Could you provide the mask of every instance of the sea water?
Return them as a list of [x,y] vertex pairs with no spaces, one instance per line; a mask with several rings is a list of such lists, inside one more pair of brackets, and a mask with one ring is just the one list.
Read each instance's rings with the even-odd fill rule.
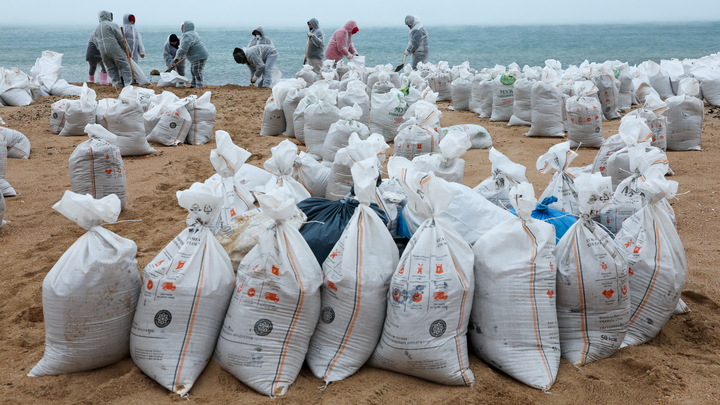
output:
[[[479,69],[516,62],[520,65],[543,66],[546,59],[554,59],[562,62],[563,68],[573,64],[578,65],[585,60],[602,63],[607,60],[618,60],[635,65],[647,60],[697,58],[720,51],[720,22],[675,23],[651,23],[612,25],[494,26],[427,26],[430,39],[430,62],[447,61],[452,66],[468,60],[473,68]],[[27,73],[45,49],[64,53],[62,77],[70,82],[81,82],[87,80],[86,46],[94,25],[80,27],[0,27],[0,67],[17,67]],[[233,84],[248,85],[250,77],[248,68],[235,62],[232,56],[233,48],[246,46],[251,37],[251,29],[228,29],[198,26],[197,30],[210,54],[204,73],[204,83],[213,85]],[[394,67],[401,63],[408,38],[408,28],[402,27],[363,28],[352,38],[358,53],[366,56],[366,65],[390,64]],[[292,77],[301,68],[307,41],[307,29],[274,29],[268,26],[264,31],[273,41],[279,53],[277,65],[285,78]],[[148,77],[151,70],[164,71],[163,46],[168,35],[172,33],[180,36],[180,26],[174,29],[138,25],[146,50],[146,57],[138,62]],[[323,27],[327,44],[336,27]],[[185,73],[189,76],[189,65]]]

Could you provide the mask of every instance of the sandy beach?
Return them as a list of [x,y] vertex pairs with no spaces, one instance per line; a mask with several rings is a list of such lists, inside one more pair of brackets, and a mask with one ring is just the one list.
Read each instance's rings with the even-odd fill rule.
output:
[[[720,150],[720,108],[706,107],[701,151],[667,153],[680,194],[671,202],[677,215],[677,228],[687,254],[689,273],[682,297],[693,312],[673,317],[657,337],[645,345],[620,349],[613,357],[579,368],[562,359],[557,381],[549,393],[530,388],[471,356],[470,365],[477,379],[473,387],[447,387],[404,375],[365,366],[355,375],[320,392],[321,382],[305,367],[286,395],[275,400],[282,403],[383,404],[485,403],[494,404],[655,404],[660,403],[687,404],[716,403],[720,394],[720,274],[715,266],[720,262],[720,255],[717,199],[720,195],[720,174],[717,170]],[[43,357],[45,332],[42,304],[42,280],[58,259],[85,231],[51,208],[70,187],[68,160],[75,147],[88,137],[60,137],[49,131],[50,105],[62,96],[39,97],[30,107],[0,107],[0,115],[10,128],[23,132],[33,144],[30,160],[8,159],[7,179],[20,196],[7,198],[6,224],[0,232],[0,404],[157,404],[186,402],[142,373],[129,357],[116,364],[96,370],[55,377],[31,378],[25,375]],[[186,210],[179,206],[174,193],[215,174],[208,155],[215,146],[214,140],[207,145],[168,147],[152,143],[157,152],[147,156],[123,158],[127,174],[127,206],[118,220],[134,220],[105,226],[110,230],[137,243],[139,271],[185,227]],[[270,149],[286,137],[259,137],[264,104],[271,90],[233,85],[195,89],[158,88],[176,93],[180,97],[210,91],[218,112],[214,130],[227,130],[236,144],[253,153],[247,163],[261,167],[270,156]],[[529,127],[509,127],[503,122],[492,123],[468,111],[449,111],[449,102],[440,102],[442,127],[457,124],[480,124],[490,132],[495,147],[513,161],[527,166],[526,174],[538,198],[552,177],[535,171],[535,160],[563,138],[530,138],[523,136]],[[188,395],[192,403],[268,403],[272,400],[248,388],[211,360]],[[491,174],[487,150],[470,150],[462,157],[467,161],[463,183],[472,188]],[[571,166],[582,166],[592,163],[598,149],[580,149]],[[100,99],[118,96],[115,88],[92,85]],[[602,124],[605,138],[617,133],[619,119]]]

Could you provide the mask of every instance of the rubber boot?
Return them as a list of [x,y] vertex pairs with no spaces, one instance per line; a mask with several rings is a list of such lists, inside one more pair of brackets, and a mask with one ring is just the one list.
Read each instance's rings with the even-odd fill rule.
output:
[[99,84],[103,86],[109,85],[107,73],[100,73],[100,82]]
[[95,83],[95,79],[94,75],[89,75],[88,78],[88,83]]

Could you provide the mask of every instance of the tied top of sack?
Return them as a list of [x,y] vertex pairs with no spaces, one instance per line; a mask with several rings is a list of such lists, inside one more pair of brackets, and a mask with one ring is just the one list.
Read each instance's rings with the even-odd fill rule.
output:
[[85,132],[90,138],[101,139],[111,144],[115,144],[117,137],[116,135],[110,132],[99,124],[87,124],[84,129]]
[[267,185],[263,194],[258,195],[257,199],[260,205],[261,211],[266,215],[278,222],[282,222],[292,217],[297,211],[295,200],[287,197],[281,186],[279,186],[271,180]]
[[340,109],[339,115],[341,119],[348,121],[357,121],[363,115],[363,111],[361,107],[356,103],[352,106],[346,106]]
[[647,111],[651,111],[659,117],[665,111],[669,108],[668,104],[660,99],[659,95],[652,93],[646,96],[644,106],[643,104],[643,109]]
[[654,178],[648,179],[639,186],[642,193],[648,203],[656,203],[662,200],[663,198],[668,199],[674,198],[678,190],[678,183],[675,181],[668,180],[663,177]]
[[646,119],[632,115],[628,115],[622,118],[619,130],[620,137],[627,147],[638,146],[650,146],[652,139],[652,132],[646,123]]
[[391,178],[398,178],[408,198],[408,202],[412,207],[412,209],[424,218],[432,218],[437,216],[448,209],[453,199],[459,190],[446,181],[437,177],[432,173],[427,174],[422,172],[416,171],[412,162],[403,157],[393,156],[388,163],[388,173]]
[[582,218],[590,222],[592,217],[599,215],[602,209],[606,207],[611,201],[613,193],[611,187],[612,185],[610,177],[604,177],[599,173],[590,174],[588,173],[583,173],[574,181],[578,191],[579,209]]
[[536,164],[537,170],[544,174],[548,173],[551,168],[559,172],[564,172],[569,175],[571,174],[566,172],[568,165],[579,155],[570,149],[570,142],[566,141],[553,146],[549,149],[547,153],[539,157]]
[[234,175],[251,155],[248,151],[234,144],[229,134],[225,131],[220,130],[216,132],[216,143],[217,147],[211,151],[210,160],[213,166],[221,177],[226,178],[234,176]]
[[524,221],[532,220],[531,215],[532,212],[535,208],[538,200],[535,198],[534,187],[529,183],[525,181],[512,187],[509,192],[510,202],[513,207],[520,218]]
[[203,226],[208,226],[216,216],[223,201],[222,196],[216,194],[213,187],[204,183],[193,183],[189,189],[177,192],[176,195],[180,206],[188,210],[190,217]]
[[440,152],[447,162],[448,161],[458,158],[464,154],[472,145],[468,136],[465,132],[452,130],[446,135],[443,138],[439,143]]
[[93,227],[101,225],[102,222],[111,223],[116,221],[121,211],[121,203],[119,198],[114,194],[109,195],[101,199],[97,200],[88,194],[84,195],[77,194],[70,191],[66,191],[60,201],[54,204],[52,208],[80,226],[84,229],[89,230]]
[[368,206],[376,199],[375,189],[379,173],[378,160],[375,158],[369,158],[355,163],[351,168],[351,172],[354,184],[353,184],[356,199],[363,205]]
[[510,183],[519,184],[528,180],[525,178],[526,167],[520,164],[513,162],[503,154],[493,147],[490,148],[489,155],[489,159],[492,164],[492,175],[496,182],[496,183],[500,182],[504,183],[507,179]]
[[292,142],[286,139],[276,146],[271,148],[272,157],[265,162],[264,165],[265,169],[274,174],[279,176],[288,175],[292,175],[293,171],[293,166],[298,150],[297,146]]

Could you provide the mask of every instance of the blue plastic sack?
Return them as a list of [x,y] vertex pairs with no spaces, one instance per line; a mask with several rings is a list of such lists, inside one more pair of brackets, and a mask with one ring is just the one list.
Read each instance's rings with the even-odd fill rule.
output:
[[[318,197],[311,197],[297,204],[298,208],[304,212],[307,217],[307,221],[300,230],[300,232],[308,244],[321,265],[327,257],[339,239],[359,204],[357,200],[346,198],[336,201]],[[386,226],[388,222],[387,216],[376,203],[371,203],[370,207],[375,211]]]
[[[537,204],[536,209],[531,212],[531,217],[548,223],[554,225],[556,234],[556,242],[558,242],[571,226],[577,221],[575,217],[569,213],[558,210],[548,208],[549,205],[558,200],[554,195],[546,198],[540,203]],[[517,216],[514,208],[507,210]]]

